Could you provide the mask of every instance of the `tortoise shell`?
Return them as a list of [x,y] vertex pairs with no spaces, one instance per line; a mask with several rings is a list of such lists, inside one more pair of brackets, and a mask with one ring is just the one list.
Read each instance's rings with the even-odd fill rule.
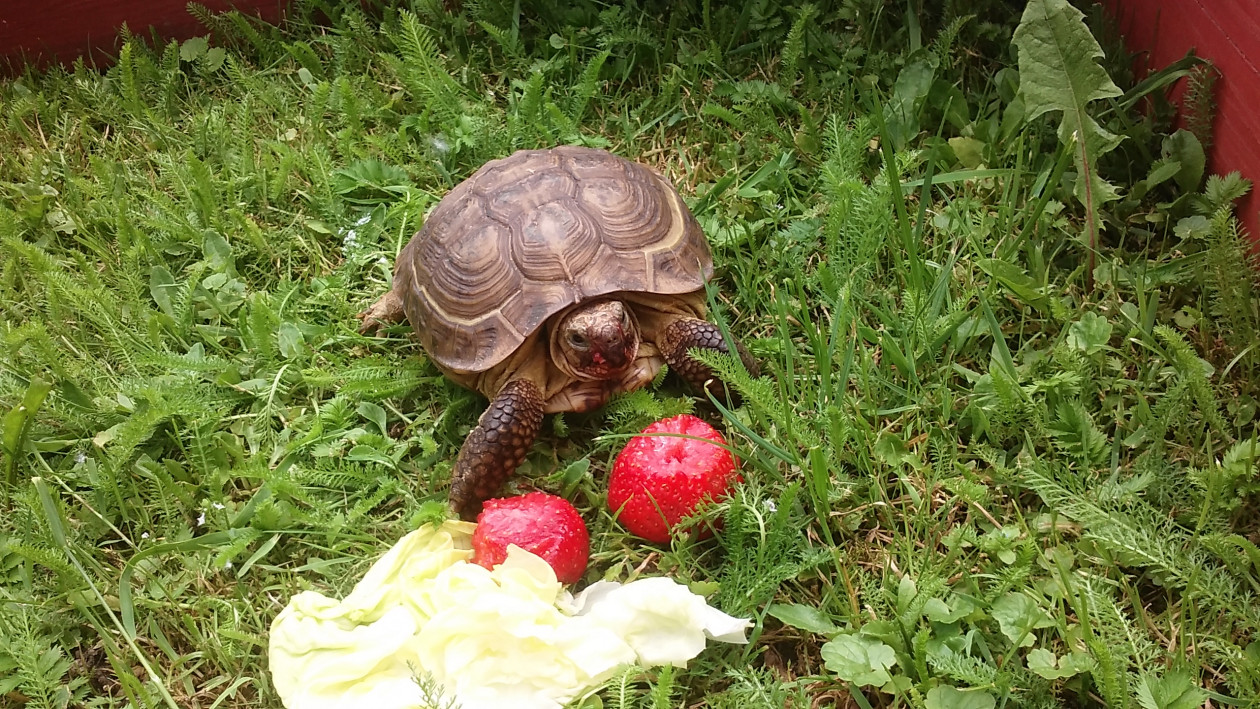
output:
[[444,197],[400,254],[395,276],[405,312],[426,351],[441,367],[460,372],[485,372],[505,360],[550,317],[575,304],[622,290],[673,296],[699,290],[713,273],[709,246],[698,223],[672,185],[649,168],[600,150],[568,146],[545,150],[521,151],[483,166]]

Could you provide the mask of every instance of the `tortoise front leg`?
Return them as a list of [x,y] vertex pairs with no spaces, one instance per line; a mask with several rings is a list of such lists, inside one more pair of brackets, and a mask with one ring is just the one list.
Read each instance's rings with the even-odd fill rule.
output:
[[[724,385],[716,380],[711,369],[691,356],[687,351],[694,348],[709,349],[728,354],[729,349],[718,327],[710,322],[695,318],[680,318],[665,328],[658,346],[671,370],[675,371],[691,386],[698,391],[704,387],[706,380],[715,379],[715,387],[710,389],[716,396],[723,396]],[[760,375],[759,366],[742,343],[735,341],[736,349],[746,369],[755,377]]]
[[539,388],[530,381],[517,378],[504,385],[465,440],[455,463],[449,496],[452,507],[464,520],[473,520],[481,510],[482,502],[500,490],[506,480],[524,460],[540,430],[543,416],[543,400]]
[[363,334],[378,330],[383,326],[405,319],[404,305],[401,297],[396,290],[391,289],[376,302],[361,312],[356,316],[362,321],[358,331]]

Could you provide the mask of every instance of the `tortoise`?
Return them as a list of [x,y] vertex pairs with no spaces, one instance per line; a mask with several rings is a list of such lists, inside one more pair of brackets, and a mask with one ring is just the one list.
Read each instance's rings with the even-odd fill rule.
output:
[[[708,367],[687,354],[692,347],[730,352],[718,327],[706,320],[705,284],[713,275],[712,255],[700,226],[672,185],[652,169],[601,150],[566,145],[546,150],[523,150],[484,165],[442,199],[397,258],[391,290],[360,315],[363,332],[407,318],[432,362],[454,382],[484,394],[491,402],[461,446],[452,475],[450,505],[465,519],[475,518],[486,498],[493,496],[524,459],[539,432],[544,413],[591,411],[617,393],[631,391],[652,381],[665,363],[692,387],[708,386],[718,396],[725,391]],[[757,365],[737,340],[736,348],[747,369],[756,375]]]

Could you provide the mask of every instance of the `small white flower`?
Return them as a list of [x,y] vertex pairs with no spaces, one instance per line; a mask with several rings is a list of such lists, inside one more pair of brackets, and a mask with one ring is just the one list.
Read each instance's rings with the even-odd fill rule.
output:
[[84,452],[81,451],[76,454],[75,459],[75,464],[81,465],[85,462],[87,458]]
[[388,259],[382,256],[378,259],[377,263],[381,266],[387,268],[390,266]]
[[774,501],[770,499],[763,500],[763,506],[772,513],[777,511],[777,505]]
[[149,532],[145,532],[141,534],[141,538],[144,539],[148,539],[150,536]]
[[225,505],[215,502],[216,503],[212,503],[212,507],[217,510],[220,510],[225,509]]
[[230,561],[226,561],[224,564],[224,569],[229,569],[233,568],[233,563]]
[[355,222],[355,226],[362,226],[368,223],[371,219],[371,214],[365,215]]
[[201,512],[199,516],[197,521],[197,525],[200,526],[204,525],[206,520],[206,516],[205,512]]

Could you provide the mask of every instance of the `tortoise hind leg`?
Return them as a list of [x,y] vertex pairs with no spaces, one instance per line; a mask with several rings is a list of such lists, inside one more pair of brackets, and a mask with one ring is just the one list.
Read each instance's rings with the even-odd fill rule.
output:
[[404,308],[402,299],[396,291],[391,289],[376,302],[358,314],[361,324],[358,332],[365,334],[371,331],[377,330],[382,326],[401,321],[405,318]]
[[464,441],[453,470],[450,500],[452,507],[464,520],[473,520],[481,510],[483,501],[495,494],[523,461],[539,432],[543,416],[543,400],[539,388],[530,381],[516,378],[503,386]]
[[[715,350],[727,354],[729,349],[720,329],[714,324],[704,320],[686,317],[677,319],[665,328],[658,346],[671,370],[675,371],[692,387],[698,391],[704,388],[706,381],[714,379],[714,386],[709,389],[717,396],[721,397],[725,389],[721,382],[717,382],[711,369],[691,356],[687,351],[694,348]],[[745,367],[752,376],[759,376],[760,372],[758,364],[742,344],[736,340],[736,349]]]

